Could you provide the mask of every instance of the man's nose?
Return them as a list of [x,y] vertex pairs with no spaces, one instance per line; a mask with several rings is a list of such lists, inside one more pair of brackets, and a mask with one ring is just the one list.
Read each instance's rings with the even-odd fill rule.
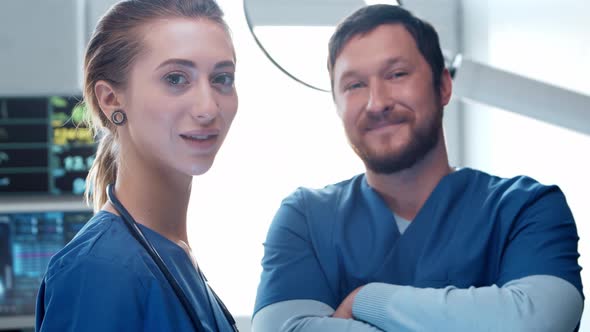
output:
[[369,96],[367,101],[366,110],[367,112],[375,114],[390,110],[393,104],[391,94],[389,90],[384,82],[375,81],[370,83],[369,88]]

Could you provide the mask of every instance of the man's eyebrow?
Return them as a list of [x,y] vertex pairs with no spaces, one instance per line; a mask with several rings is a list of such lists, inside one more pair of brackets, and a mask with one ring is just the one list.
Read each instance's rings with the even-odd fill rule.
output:
[[[383,63],[382,68],[384,70],[398,63],[406,61],[401,57],[391,57],[393,58],[389,58],[384,62]],[[352,69],[353,70],[348,70],[346,71],[340,76],[339,81],[340,83],[350,77],[358,76],[359,74],[356,70]]]
[[403,62],[404,60],[403,58],[398,56],[399,57],[395,57],[387,59],[385,63],[388,66],[390,66],[400,62]]
[[358,72],[354,70],[347,70],[341,75],[338,81],[341,83],[346,80],[350,77],[358,76]]

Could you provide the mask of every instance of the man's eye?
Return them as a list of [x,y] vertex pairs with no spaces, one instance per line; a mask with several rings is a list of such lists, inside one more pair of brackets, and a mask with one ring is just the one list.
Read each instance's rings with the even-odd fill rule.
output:
[[184,85],[188,84],[188,82],[187,78],[183,75],[179,73],[170,73],[172,74],[168,74],[165,78],[166,80],[169,84],[174,86],[179,85]]
[[345,90],[353,90],[358,89],[364,87],[364,83],[360,82],[354,82],[356,83],[352,83],[346,86]]
[[225,86],[232,86],[234,83],[234,79],[235,81],[234,75],[230,73],[223,73],[218,75],[217,75],[213,78],[212,83],[215,84],[219,84]]
[[389,74],[387,78],[389,79],[393,79],[400,78],[407,75],[409,73],[402,71],[396,71],[398,72],[393,72]]

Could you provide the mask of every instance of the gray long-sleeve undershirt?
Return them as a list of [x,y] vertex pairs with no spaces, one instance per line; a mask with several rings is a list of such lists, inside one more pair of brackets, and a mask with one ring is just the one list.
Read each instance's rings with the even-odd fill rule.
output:
[[275,303],[261,309],[253,319],[253,332],[275,332],[280,331],[299,332],[324,332],[339,331],[360,332],[393,331],[399,332],[410,331],[573,331],[580,319],[583,309],[583,300],[577,289],[570,283],[560,278],[544,275],[535,275],[512,281],[501,287],[493,286],[464,289],[460,289],[450,286],[442,289],[422,288],[376,283],[367,284],[357,295],[353,307],[353,318],[348,320],[329,317],[335,310],[326,304],[312,300],[292,300]]

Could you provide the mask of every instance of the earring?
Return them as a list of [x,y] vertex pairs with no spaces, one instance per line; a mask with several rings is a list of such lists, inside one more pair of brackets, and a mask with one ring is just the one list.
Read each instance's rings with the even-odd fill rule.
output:
[[115,110],[111,115],[111,120],[114,124],[119,126],[123,125],[126,121],[126,115],[124,111],[120,110]]

